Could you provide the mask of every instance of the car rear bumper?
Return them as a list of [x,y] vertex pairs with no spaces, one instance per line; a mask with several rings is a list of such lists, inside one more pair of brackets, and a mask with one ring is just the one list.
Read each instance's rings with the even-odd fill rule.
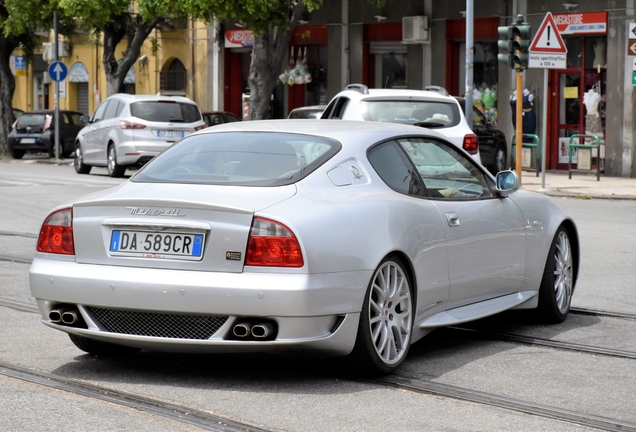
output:
[[[308,350],[322,351],[331,355],[347,355],[353,347],[357,333],[360,310],[372,270],[366,271],[313,275],[272,273],[220,273],[114,267],[35,258],[29,271],[31,291],[38,302],[44,324],[65,332],[119,344],[160,351],[199,352],[285,351]],[[129,313],[151,314],[158,317],[177,314],[223,318],[223,324],[211,337],[201,340],[188,338],[160,337],[110,332],[92,312],[95,308],[112,309]],[[234,324],[247,320],[257,323],[259,319],[273,321],[278,328],[274,340],[238,340],[233,335]],[[84,326],[72,326],[52,322],[49,317],[50,311],[61,307],[72,308],[80,313]]]
[[136,140],[124,141],[117,146],[117,162],[121,165],[141,165],[147,162],[167,148],[171,146],[176,141],[163,141],[159,140],[153,141],[146,141],[135,139]]

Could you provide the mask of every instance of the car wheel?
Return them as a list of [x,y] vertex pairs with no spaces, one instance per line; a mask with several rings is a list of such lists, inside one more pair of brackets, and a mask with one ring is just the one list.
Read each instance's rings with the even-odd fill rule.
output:
[[367,290],[362,309],[356,343],[353,351],[350,356],[351,364],[356,370],[376,375],[390,373],[397,369],[406,357],[411,342],[413,322],[413,307],[412,294],[409,280],[402,262],[398,259],[389,257],[380,264],[374,273]]
[[24,150],[10,149],[9,150],[10,154],[13,159],[22,159],[23,155],[24,157],[25,152]]
[[114,144],[111,144],[108,149],[107,167],[109,176],[112,177],[122,177],[125,171],[125,167],[121,166],[117,162],[116,150]]
[[83,154],[81,149],[81,145],[78,143],[76,146],[74,161],[74,165],[75,169],[78,174],[86,174],[90,173],[92,166],[84,164],[83,159]]
[[503,146],[499,145],[496,149],[493,164],[489,167],[489,171],[494,175],[498,174],[497,173],[506,169],[506,163],[507,157],[506,150]]
[[545,322],[557,323],[565,320],[569,311],[574,285],[572,249],[567,230],[561,227],[555,236],[551,245],[542,280],[540,287],[538,311]]
[[140,350],[140,349],[91,339],[80,336],[69,334],[71,341],[81,350],[93,355],[112,356],[124,356],[137,354]]

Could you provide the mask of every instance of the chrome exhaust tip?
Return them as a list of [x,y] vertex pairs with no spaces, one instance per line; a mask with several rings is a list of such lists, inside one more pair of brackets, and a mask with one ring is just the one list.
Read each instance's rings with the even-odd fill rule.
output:
[[68,325],[72,325],[76,323],[78,319],[78,313],[75,311],[67,311],[62,314],[62,323]]
[[58,323],[62,322],[62,320],[63,314],[68,310],[66,309],[54,309],[49,312],[49,318],[52,323]]
[[252,336],[256,338],[265,338],[269,336],[273,331],[273,327],[272,324],[268,323],[263,323],[252,326],[251,331]]
[[234,336],[241,338],[243,338],[248,337],[251,333],[251,331],[252,327],[250,323],[243,322],[243,323],[236,324],[233,328],[233,332]]

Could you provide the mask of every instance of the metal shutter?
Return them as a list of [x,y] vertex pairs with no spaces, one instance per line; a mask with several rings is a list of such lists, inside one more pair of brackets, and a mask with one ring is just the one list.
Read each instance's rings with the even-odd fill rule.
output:
[[88,83],[76,83],[77,87],[77,103],[78,111],[84,114],[89,115],[89,98]]

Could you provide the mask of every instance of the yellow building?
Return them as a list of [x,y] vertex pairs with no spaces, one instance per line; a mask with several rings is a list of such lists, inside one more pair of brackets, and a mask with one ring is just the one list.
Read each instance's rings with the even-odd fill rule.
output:
[[[185,96],[198,103],[202,110],[217,109],[219,97],[209,90],[219,88],[210,83],[211,79],[220,80],[211,61],[218,49],[215,44],[213,27],[200,22],[176,22],[155,29],[143,44],[139,58],[126,76],[122,92],[134,94],[160,94]],[[60,38],[59,59],[68,67],[68,74],[65,80],[60,82],[60,109],[74,110],[90,115],[106,96],[106,79],[102,61],[103,47],[92,40],[88,34],[78,33],[68,38]],[[16,88],[13,100],[13,107],[28,111],[38,109],[53,109],[55,105],[55,84],[46,72],[54,53],[52,46],[48,51],[43,44],[42,49],[36,51],[33,61],[25,66],[21,50],[15,50],[12,61],[16,82]],[[126,48],[126,39],[117,46],[115,57],[121,57]],[[42,38],[42,42],[52,44],[54,39],[52,31],[49,38]]]

